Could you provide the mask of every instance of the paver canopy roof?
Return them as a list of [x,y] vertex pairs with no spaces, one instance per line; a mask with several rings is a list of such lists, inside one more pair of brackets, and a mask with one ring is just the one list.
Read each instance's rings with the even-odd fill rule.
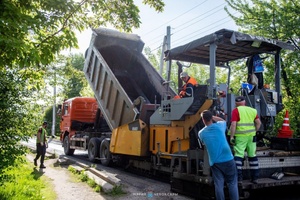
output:
[[209,49],[211,44],[217,44],[216,55],[216,64],[221,65],[226,62],[236,60],[242,58],[248,57],[252,55],[264,53],[271,53],[276,51],[282,49],[294,50],[295,48],[292,44],[286,43],[278,40],[270,39],[259,36],[255,36],[226,29],[223,29],[216,32],[193,41],[182,46],[180,46],[165,52],[165,60],[176,60],[197,63],[205,64],[209,64],[209,57],[210,53]]

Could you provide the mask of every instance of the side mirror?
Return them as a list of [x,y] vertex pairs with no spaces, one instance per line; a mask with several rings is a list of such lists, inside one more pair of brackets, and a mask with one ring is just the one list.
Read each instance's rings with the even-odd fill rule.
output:
[[59,103],[57,113],[56,114],[60,116],[61,115],[61,111],[62,105],[60,104]]

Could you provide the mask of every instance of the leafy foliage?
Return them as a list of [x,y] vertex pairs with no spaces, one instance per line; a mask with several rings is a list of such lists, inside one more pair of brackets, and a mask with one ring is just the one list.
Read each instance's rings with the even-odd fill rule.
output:
[[[84,63],[84,59],[83,55],[79,54],[71,54],[67,56],[60,56],[54,61],[56,62],[51,63],[51,69],[48,73],[46,80],[51,88],[55,87],[60,92],[56,94],[57,97],[55,101],[57,104],[61,104],[65,98],[66,99],[72,98],[78,96],[88,96],[92,97],[93,93],[89,91],[86,91],[89,86],[83,72]],[[53,123],[53,106],[54,100],[53,98],[52,105],[47,108],[45,112],[44,120],[48,121],[48,125],[47,129],[48,135],[51,135]],[[60,126],[59,128],[60,121],[60,117],[56,114],[58,107],[56,104],[55,112],[55,132],[59,134]]]
[[[48,125],[46,129],[48,136],[51,136],[52,134],[53,118],[53,106],[50,106],[46,109],[44,117],[45,121],[49,122],[48,123]],[[60,128],[59,124],[60,126],[60,118],[56,113],[55,118],[56,116],[55,121],[55,134],[56,136],[58,132],[59,133]],[[59,110],[58,109],[58,108],[56,105],[55,111]]]
[[299,15],[300,3],[299,1],[287,0],[274,0],[268,1],[254,0],[248,1],[230,0],[226,0],[230,7],[241,14],[239,15],[234,15],[229,12],[226,7],[227,12],[235,21],[242,31],[254,34],[263,36],[268,38],[279,39],[283,41],[292,41],[299,48],[299,38],[300,32],[299,28],[300,24],[300,19]]
[[80,93],[82,89],[86,84],[87,86],[87,81],[83,72],[84,62],[84,58],[82,55],[78,55],[74,54],[76,55],[70,55],[67,60],[65,67],[62,71],[64,78],[65,84],[63,85],[63,89],[65,96],[65,98],[72,98],[77,96],[81,96]]
[[[0,53],[2,57],[0,64],[1,66],[10,65],[16,62],[22,67],[29,66],[33,66],[40,67],[48,64],[54,60],[55,54],[66,48],[77,47],[77,42],[75,30],[82,31],[86,28],[104,26],[109,24],[119,29],[127,32],[131,31],[132,27],[139,27],[139,10],[132,0],[121,1],[117,0],[104,1],[102,0],[85,0],[79,1],[69,0],[71,1],[59,0],[31,1],[2,0],[0,8],[0,32],[1,36],[0,43]],[[164,5],[162,1],[157,1],[143,1],[161,12]]]
[[[28,102],[29,99],[32,99],[31,95],[32,96],[35,89],[28,89],[24,83],[36,83],[37,85],[41,82],[29,79],[28,78],[27,69],[25,70],[11,69],[11,70],[3,68],[0,71],[0,90],[2,91],[0,95],[0,124],[1,122],[0,131],[0,160],[1,158],[0,167],[0,181],[1,179],[2,171],[8,166],[13,165],[16,159],[21,155],[25,153],[25,148],[17,143],[23,140],[27,140],[29,136],[33,134],[34,127],[33,124],[35,124],[36,116],[34,116],[34,111],[39,110],[38,106],[33,105]],[[34,76],[40,76],[41,74],[37,72]],[[29,112],[30,109],[33,112]]]

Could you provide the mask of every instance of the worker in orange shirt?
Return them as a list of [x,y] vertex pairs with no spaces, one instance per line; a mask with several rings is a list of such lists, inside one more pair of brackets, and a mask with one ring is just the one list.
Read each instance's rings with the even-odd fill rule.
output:
[[192,97],[193,92],[193,88],[197,85],[198,85],[197,80],[192,77],[189,76],[186,72],[182,72],[180,75],[181,80],[185,82],[185,83],[182,87],[180,93],[173,98],[176,99],[188,97]]

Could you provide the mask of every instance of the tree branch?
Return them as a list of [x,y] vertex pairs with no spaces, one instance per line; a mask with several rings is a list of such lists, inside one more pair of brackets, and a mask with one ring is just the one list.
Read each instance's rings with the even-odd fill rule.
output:
[[77,12],[82,5],[88,1],[89,0],[84,0],[78,4],[77,9],[75,9],[72,11],[71,12],[66,18],[64,21],[64,22],[61,28],[41,41],[40,44],[37,45],[38,48],[40,45],[41,44],[48,40],[48,39],[53,37],[65,29],[67,25],[67,23],[74,13]]

